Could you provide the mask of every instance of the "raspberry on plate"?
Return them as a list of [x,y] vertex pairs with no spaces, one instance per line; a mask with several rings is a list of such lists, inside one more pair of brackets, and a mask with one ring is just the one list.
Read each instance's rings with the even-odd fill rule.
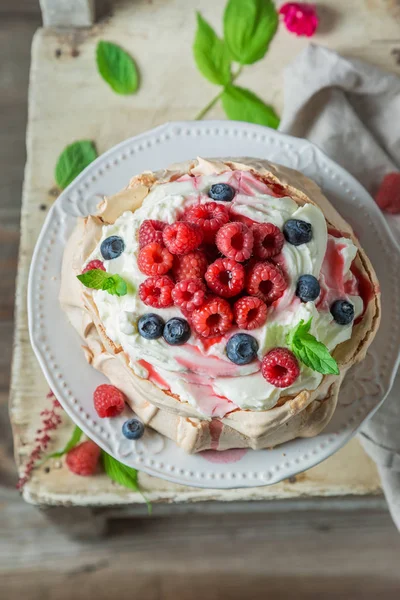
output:
[[139,251],[138,260],[138,266],[141,272],[147,275],[163,275],[171,269],[173,262],[173,257],[167,248],[165,248],[155,241],[145,246]]
[[246,296],[236,301],[234,305],[234,318],[237,324],[240,329],[251,330],[260,327],[265,323],[267,316],[267,306],[261,299],[251,296]]
[[253,250],[255,257],[262,259],[266,259],[274,256],[280,253],[284,244],[284,238],[283,234],[278,227],[271,223],[255,223],[252,228],[254,239],[254,246]]
[[177,281],[194,278],[202,278],[206,272],[207,266],[207,259],[203,251],[195,250],[183,256],[175,256],[174,258],[172,270],[174,276]]
[[246,287],[247,291],[251,296],[255,296],[264,301],[267,305],[271,304],[282,296],[287,286],[285,278],[280,268],[272,263],[268,262],[258,262],[251,267],[248,274]]
[[242,223],[238,222],[231,222],[221,227],[216,236],[216,243],[217,247],[222,254],[239,262],[243,262],[251,257],[253,246],[253,233],[251,229]]
[[210,243],[214,242],[217,231],[225,224],[229,222],[229,213],[225,206],[222,205],[215,202],[209,202],[204,204],[199,204],[189,207],[184,214],[184,220],[198,225],[201,229],[203,233],[203,237],[204,241]]
[[113,417],[117,416],[124,410],[125,404],[125,398],[123,393],[119,389],[112,385],[108,384],[102,384],[96,388],[93,395],[94,407],[97,413],[100,418]]
[[288,387],[294,383],[300,373],[300,369],[297,359],[291,351],[285,348],[274,348],[265,355],[262,361],[262,367],[261,369],[263,377],[272,385],[279,388],[284,388]]
[[139,296],[144,304],[157,308],[165,308],[173,305],[172,292],[174,284],[170,277],[166,276],[159,276],[157,277],[148,277],[139,287]]
[[203,337],[211,337],[223,335],[231,328],[233,316],[230,305],[227,301],[221,298],[216,297],[209,300],[200,308],[192,312],[192,326],[197,333]]
[[82,274],[87,273],[87,272],[92,270],[99,269],[103,271],[107,271],[106,270],[102,261],[98,260],[93,260],[88,263],[84,269],[83,268]]
[[198,248],[202,241],[203,235],[201,228],[197,225],[193,223],[188,223],[183,221],[179,221],[166,226],[163,232],[163,239],[164,243],[172,254],[179,255],[184,255]]
[[206,281],[209,288],[218,295],[225,298],[229,298],[238,294],[243,290],[245,283],[245,269],[241,264],[230,258],[220,258],[210,265],[209,266],[205,274]]
[[163,222],[158,220],[144,220],[139,229],[139,247],[142,248],[147,245],[151,243],[156,242],[163,246],[163,240],[162,233],[166,225],[167,224]]
[[182,309],[190,312],[204,304],[206,296],[206,289],[202,280],[193,278],[182,280],[176,283],[172,291],[172,297],[175,305]]
[[69,451],[66,456],[66,464],[70,471],[81,476],[88,476],[93,475],[96,471],[100,456],[101,450],[93,441],[89,440],[81,443],[70,450]]

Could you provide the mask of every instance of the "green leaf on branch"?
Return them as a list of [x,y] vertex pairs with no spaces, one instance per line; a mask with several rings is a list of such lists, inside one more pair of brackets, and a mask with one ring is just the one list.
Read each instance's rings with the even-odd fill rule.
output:
[[198,11],[197,16],[197,28],[195,40],[193,46],[194,59],[199,70],[211,83],[224,86],[230,82],[231,74],[231,63],[229,51],[224,41],[219,38],[213,29],[202,16]]
[[226,114],[229,119],[264,125],[274,129],[278,127],[279,123],[279,119],[276,113],[272,107],[266,104],[250,90],[229,84],[225,89],[222,95],[222,103]]
[[59,188],[64,189],[92,162],[97,158],[97,153],[93,142],[88,140],[82,140],[73,143],[67,146],[60,155],[57,161],[55,169],[55,179]]
[[278,26],[278,15],[272,0],[228,0],[224,14],[224,35],[225,41],[233,58],[241,64],[252,64],[265,56],[271,41],[274,36]]
[[139,84],[139,77],[136,65],[132,57],[127,52],[117,45],[113,43],[104,41],[99,41],[96,50],[96,60],[99,73],[102,77],[116,93],[123,95],[131,94],[137,91]]
[[121,463],[104,451],[102,451],[102,460],[104,469],[109,478],[113,481],[123,486],[141,494],[146,502],[149,514],[151,514],[151,503],[146,498],[141,491],[138,482],[138,471]]
[[81,429],[76,425],[71,436],[71,437],[64,448],[61,451],[55,452],[46,457],[46,459],[51,458],[57,458],[61,457],[66,454],[79,443],[83,433]]

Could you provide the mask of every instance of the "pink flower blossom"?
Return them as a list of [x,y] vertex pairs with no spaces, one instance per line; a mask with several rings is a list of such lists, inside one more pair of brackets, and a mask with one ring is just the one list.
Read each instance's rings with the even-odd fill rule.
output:
[[318,18],[315,6],[311,4],[291,2],[286,3],[280,8],[279,13],[283,16],[283,20],[286,27],[290,32],[294,33],[298,36],[304,36],[311,37],[316,31],[318,24]]

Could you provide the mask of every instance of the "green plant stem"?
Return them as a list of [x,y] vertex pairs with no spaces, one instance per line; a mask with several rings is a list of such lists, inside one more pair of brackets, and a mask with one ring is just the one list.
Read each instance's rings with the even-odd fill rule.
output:
[[[215,105],[221,97],[224,92],[225,88],[225,86],[196,116],[193,120],[201,120]],[[231,82],[232,84],[237,79],[242,71],[242,65],[240,65],[236,73],[232,75]]]

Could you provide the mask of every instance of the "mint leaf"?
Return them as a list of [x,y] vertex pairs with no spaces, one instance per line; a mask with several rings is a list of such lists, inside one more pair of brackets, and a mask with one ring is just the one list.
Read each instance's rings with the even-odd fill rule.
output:
[[127,284],[122,277],[117,274],[113,274],[115,275],[110,276],[105,280],[101,289],[106,291],[112,295],[123,296],[127,294]]
[[258,97],[254,93],[247,89],[232,85],[227,85],[222,95],[222,101],[223,107],[229,119],[259,124],[267,126],[276,129],[279,124],[279,119],[272,107],[267,105]]
[[117,274],[111,275],[100,269],[93,269],[77,276],[80,282],[87,287],[93,289],[100,289],[106,291],[111,295],[123,296],[127,294],[128,290],[127,284],[121,276]]
[[194,59],[199,70],[211,83],[224,86],[229,83],[231,78],[230,65],[230,55],[228,49],[223,40],[219,38],[213,29],[203,18],[199,12],[197,12],[197,28],[195,40],[193,46]]
[[295,343],[293,347],[293,351],[297,358],[303,362],[307,366],[313,370],[323,374],[339,374],[338,366],[336,361],[330,354],[326,346],[320,342],[312,335],[307,333],[300,338],[296,338]]
[[81,140],[68,145],[62,152],[58,158],[55,169],[55,178],[57,185],[60,189],[64,189],[92,162],[97,158],[97,153],[93,142],[86,140]]
[[139,84],[139,77],[137,68],[135,62],[129,54],[117,45],[113,43],[104,41],[99,41],[96,50],[96,59],[98,71],[102,77],[116,93],[124,95],[133,93],[137,91]]
[[231,54],[240,64],[251,64],[263,58],[267,51],[269,45],[277,29],[278,23],[278,15],[272,0],[229,0],[225,9],[224,18],[224,37]]
[[311,326],[312,317],[305,324],[303,319],[297,325],[286,337],[286,341],[288,345],[297,358],[307,366],[313,370],[322,374],[340,374],[336,360],[330,355],[329,351],[325,345],[317,340],[309,331]]
[[138,482],[138,471],[121,463],[104,451],[102,449],[102,460],[105,472],[111,480],[125,487],[140,493],[146,502],[149,514],[151,514],[151,503],[146,498],[141,491]]
[[58,458],[62,456],[67,453],[78,444],[81,438],[83,433],[81,429],[77,426],[75,426],[75,427],[71,436],[71,437],[64,448],[60,451],[52,453],[46,458]]

